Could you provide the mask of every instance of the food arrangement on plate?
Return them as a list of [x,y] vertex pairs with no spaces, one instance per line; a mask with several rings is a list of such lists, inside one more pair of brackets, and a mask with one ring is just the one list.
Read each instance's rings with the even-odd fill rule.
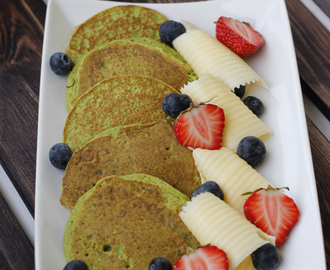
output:
[[255,168],[264,162],[266,154],[265,142],[272,132],[258,117],[263,112],[263,103],[256,97],[245,98],[245,85],[254,83],[267,89],[267,85],[253,69],[241,58],[255,53],[264,42],[262,36],[247,24],[221,16],[214,27],[216,34],[215,39],[190,22],[176,22],[149,8],[129,5],[116,7],[100,12],[75,29],[66,52],[53,55],[49,63],[56,74],[62,75],[69,72],[66,88],[66,104],[68,115],[63,132],[63,142],[55,145],[50,152],[50,160],[54,166],[66,169],[63,179],[61,203],[71,211],[65,230],[63,244],[68,270],[81,264],[81,269],[196,269],[272,269],[276,269],[280,262],[280,254],[277,247],[285,241],[288,232],[298,219],[299,210],[293,201],[259,174]]

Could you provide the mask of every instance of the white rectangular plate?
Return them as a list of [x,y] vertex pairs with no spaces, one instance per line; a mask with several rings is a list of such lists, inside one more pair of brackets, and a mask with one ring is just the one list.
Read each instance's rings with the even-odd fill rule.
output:
[[[278,187],[288,186],[291,190],[286,194],[294,199],[301,213],[298,222],[292,230],[286,243],[280,247],[283,258],[278,270],[307,269],[326,270],[324,247],[317,194],[305,117],[295,55],[290,26],[284,0],[222,0],[205,2],[164,4],[142,4],[160,12],[172,20],[188,20],[213,36],[215,35],[215,21],[222,15],[250,23],[252,27],[261,33],[265,39],[265,44],[257,53],[246,60],[269,86],[269,90],[255,86],[249,87],[247,94],[259,97],[265,103],[265,110],[261,118],[274,132],[266,142],[267,158],[258,170],[265,178]],[[62,246],[62,239],[65,225],[69,216],[69,211],[60,205],[62,171],[53,167],[48,158],[49,148],[62,139],[62,132],[67,114],[65,106],[65,91],[66,77],[56,75],[51,71],[48,63],[51,55],[56,52],[64,52],[75,27],[96,13],[116,5],[124,5],[128,3],[78,0],[50,0],[47,10],[41,72],[36,182],[35,233],[35,264],[37,270],[63,269],[66,264]]]

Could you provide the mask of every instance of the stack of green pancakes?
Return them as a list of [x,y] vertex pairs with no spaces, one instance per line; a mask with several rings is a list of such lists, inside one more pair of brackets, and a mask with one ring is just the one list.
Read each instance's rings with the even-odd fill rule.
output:
[[165,16],[154,10],[140,6],[130,5],[121,5],[105,10],[96,14],[78,26],[76,28],[70,39],[66,52],[75,64],[79,63],[88,52],[113,40],[124,38],[139,37],[146,37],[159,40],[159,26],[168,19]]
[[178,214],[189,199],[184,195],[161,180],[152,176],[141,174],[122,176],[112,176],[102,179],[90,190],[81,197],[73,209],[65,229],[64,238],[64,251],[67,261],[78,259],[83,261],[88,265],[89,270],[114,269],[148,269],[151,260],[158,257],[165,257],[174,265],[178,255],[186,252],[190,248],[195,249],[200,245],[181,220]]
[[67,207],[71,212],[64,234],[64,251],[67,262],[78,258],[85,262],[90,269],[147,269],[151,260],[157,257],[164,257],[175,263],[178,254],[185,252],[188,247],[195,249],[199,244],[180,219],[178,214],[201,182],[200,176],[194,162],[191,151],[178,142],[173,131],[174,119],[166,115],[162,109],[162,100],[168,93],[179,93],[180,88],[197,77],[192,69],[176,51],[160,42],[158,31],[160,26],[167,18],[155,11],[144,7],[128,5],[114,7],[97,14],[76,28],[66,52],[74,62],[75,66],[68,78],[66,92],[66,105],[69,113],[63,131],[63,140],[74,152],[67,166],[62,182],[61,204]]
[[79,97],[90,88],[101,80],[114,76],[129,75],[137,75],[153,77],[163,81],[169,84],[178,90],[189,81],[197,80],[197,76],[181,55],[180,55],[173,49],[160,42],[159,31],[160,25],[168,19],[154,10],[139,6],[128,5],[126,6],[118,6],[101,12],[92,17],[77,27],[73,34],[67,47],[66,52],[74,63],[74,67],[68,79],[66,89],[66,104],[68,112],[70,111]]
[[67,166],[62,182],[62,189],[61,204],[71,209],[74,207],[80,196],[90,189],[102,178],[113,175],[122,175],[138,173],[142,173],[152,175],[163,180],[190,198],[194,191],[200,184],[200,178],[190,150],[180,144],[176,138],[172,128],[168,123],[162,122],[158,122],[153,124],[139,125],[132,125],[124,127],[117,127],[108,131],[109,135],[103,136],[92,140],[74,153]]
[[97,84],[79,98],[68,115],[65,124],[63,132],[63,142],[67,144],[74,152],[92,139],[105,133],[110,129],[119,126],[135,124],[146,124],[161,121],[167,122],[173,124],[175,120],[164,113],[162,109],[162,101],[165,96],[170,93],[176,93],[176,90],[169,85],[159,80],[150,77],[132,76],[122,76],[118,77],[113,77]]
[[146,76],[158,79],[168,84],[178,91],[187,83],[198,78],[192,69],[182,57],[175,50],[164,44],[150,38],[126,38],[112,41],[100,48],[90,51],[83,59],[79,67],[74,69],[70,74],[67,81],[66,100],[67,111],[70,111],[79,97],[99,82],[111,77],[127,75],[133,75]]

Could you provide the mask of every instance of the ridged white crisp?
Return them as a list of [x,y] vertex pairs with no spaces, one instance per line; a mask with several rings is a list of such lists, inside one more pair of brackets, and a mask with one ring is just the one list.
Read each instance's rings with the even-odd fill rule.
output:
[[193,150],[193,156],[197,167],[202,174],[203,182],[210,181],[216,182],[221,188],[224,193],[224,201],[244,216],[244,211],[243,207],[248,195],[242,196],[243,193],[254,191],[260,188],[266,188],[271,184],[261,175],[234,152],[226,147],[223,147],[219,150],[197,149]]
[[182,88],[181,87],[181,92],[190,96],[193,101],[198,103],[201,102],[205,102],[211,100],[209,103],[214,104],[220,107],[224,110],[225,118],[225,126],[223,132],[222,145],[236,151],[238,145],[241,139],[247,136],[255,136],[264,141],[268,138],[271,133],[271,131],[247,106],[227,87],[217,78],[209,74],[199,76],[199,79],[189,83]]
[[188,62],[198,76],[205,73],[211,73],[222,81],[228,88],[232,90],[236,87],[250,83],[254,83],[264,88],[268,88],[264,81],[261,78],[248,64],[237,55],[216,39],[207,33],[201,30],[196,26],[191,23],[182,21],[186,28],[186,32],[178,37],[173,42],[173,46]]
[[229,264],[229,270],[233,270],[246,258],[254,251],[258,248],[267,243],[271,243],[274,244],[275,238],[264,233],[222,200],[210,193],[203,193],[195,197],[184,206],[179,214],[179,216],[201,245],[205,245],[209,244],[214,245],[225,252],[228,258]]

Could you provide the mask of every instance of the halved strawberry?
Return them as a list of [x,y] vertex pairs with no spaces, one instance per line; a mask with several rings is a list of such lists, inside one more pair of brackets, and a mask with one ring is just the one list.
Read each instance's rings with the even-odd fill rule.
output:
[[185,111],[181,113],[177,121],[174,126],[174,130],[177,138],[179,142],[183,145],[187,147],[208,149],[212,150],[221,148],[223,128],[224,128],[224,122],[225,118],[223,110],[217,106],[212,104],[206,104],[202,103],[198,105],[191,103],[190,108]]
[[253,29],[248,23],[240,22],[236,20],[227,17],[221,16],[218,20],[216,26],[216,38],[222,43],[234,52],[239,55],[245,57],[250,55],[256,51],[264,42],[264,40],[260,33]]
[[269,186],[267,189],[260,189],[252,193],[252,194],[246,201],[244,205],[244,212],[247,219],[263,231],[268,234],[276,237],[276,244],[277,246],[283,243],[287,237],[288,232],[297,221],[299,215],[299,211],[294,201],[289,197],[283,193],[282,193],[280,189],[276,189]]
[[228,259],[226,253],[215,246],[206,246],[198,248],[196,251],[184,255],[173,265],[173,270],[228,270]]

